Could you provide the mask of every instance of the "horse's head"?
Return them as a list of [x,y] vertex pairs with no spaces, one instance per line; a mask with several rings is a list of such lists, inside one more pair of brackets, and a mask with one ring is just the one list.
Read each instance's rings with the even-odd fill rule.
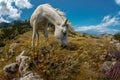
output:
[[59,43],[62,47],[64,47],[68,45],[67,36],[68,38],[68,34],[67,21],[69,20],[65,20],[62,24],[56,25],[55,32],[55,36],[57,39]]

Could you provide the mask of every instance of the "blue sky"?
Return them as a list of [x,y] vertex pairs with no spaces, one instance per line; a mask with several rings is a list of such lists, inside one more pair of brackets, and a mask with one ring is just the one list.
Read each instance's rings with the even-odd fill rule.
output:
[[72,24],[76,31],[83,33],[96,34],[102,34],[106,33],[110,34],[114,34],[118,32],[120,32],[120,0],[0,0],[0,22],[9,22],[13,20],[20,19],[24,20],[28,18],[30,18],[31,15],[38,5],[42,4],[47,3],[51,4],[54,8],[57,8],[66,13],[66,16]]

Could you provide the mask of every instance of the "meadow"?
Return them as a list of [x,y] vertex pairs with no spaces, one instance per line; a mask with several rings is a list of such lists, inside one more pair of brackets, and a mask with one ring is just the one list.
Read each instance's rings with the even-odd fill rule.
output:
[[[64,48],[61,48],[58,44],[55,37],[54,36],[53,32],[49,32],[49,43],[48,45],[45,41],[45,39],[41,33],[40,38],[39,45],[37,46],[33,49],[31,46],[31,39],[32,31],[28,31],[15,37],[15,38],[10,40],[6,40],[6,44],[5,46],[0,48],[3,52],[3,54],[0,58],[0,80],[6,80],[6,77],[4,72],[3,69],[4,66],[11,63],[15,61],[15,57],[20,54],[23,50],[25,50],[27,51],[26,55],[31,57],[31,61],[29,61],[30,67],[31,65],[30,69],[36,73],[42,78],[45,80],[104,80],[103,77],[103,73],[102,64],[105,58],[105,54],[110,50],[118,50],[120,49],[116,47],[110,43],[111,39],[111,37],[107,36],[109,37],[100,36],[96,37],[89,35],[85,34],[81,34],[76,32],[73,34],[70,33],[68,39],[69,43],[68,47]],[[17,45],[14,49],[14,54],[9,52],[10,45],[14,43],[17,43]],[[15,77],[19,77],[17,74],[19,74],[18,72]]]

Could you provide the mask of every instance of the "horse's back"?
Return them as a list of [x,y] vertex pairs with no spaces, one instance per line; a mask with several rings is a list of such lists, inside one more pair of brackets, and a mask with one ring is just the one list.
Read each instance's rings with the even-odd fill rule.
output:
[[37,19],[41,17],[42,18],[43,18],[42,15],[39,14],[41,13],[42,14],[44,11],[42,10],[48,10],[53,7],[50,6],[52,5],[46,4],[41,4],[43,5],[39,5],[35,10],[32,15],[30,19],[30,25],[33,26],[33,24],[34,20],[38,20],[39,21],[41,19]]
[[42,10],[42,6],[41,5],[37,7],[33,13],[30,19],[30,25],[33,26],[33,23],[35,19],[36,21],[38,17],[39,17]]
[[36,8],[31,17],[30,22],[31,26],[33,26],[33,23],[36,19],[37,23],[41,23],[42,21],[46,19],[54,24],[54,23],[58,24],[62,24],[60,23],[65,21],[61,18],[64,16],[64,12],[63,14],[62,11],[60,11],[54,8],[50,5],[48,4],[44,4],[40,5]]

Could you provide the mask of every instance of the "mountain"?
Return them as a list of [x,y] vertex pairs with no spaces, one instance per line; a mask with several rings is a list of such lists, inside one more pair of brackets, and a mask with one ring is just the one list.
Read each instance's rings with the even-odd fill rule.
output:
[[6,28],[10,26],[10,23],[9,23],[4,22],[0,23],[0,28]]
[[0,23],[0,28],[7,28],[12,26],[21,24],[22,25],[29,24],[30,19],[27,19],[23,21],[21,20],[16,20],[9,23],[4,22]]

